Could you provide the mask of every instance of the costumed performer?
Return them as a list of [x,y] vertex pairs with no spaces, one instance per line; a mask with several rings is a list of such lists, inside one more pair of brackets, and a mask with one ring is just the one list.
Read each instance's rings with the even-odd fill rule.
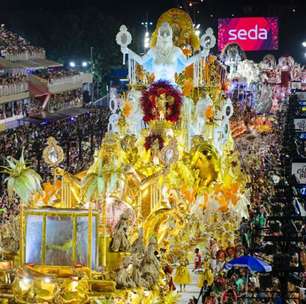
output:
[[176,273],[174,279],[174,281],[175,283],[180,285],[180,292],[185,291],[185,289],[186,285],[191,283],[191,277],[189,271],[187,267],[189,264],[189,262],[186,256],[183,255],[180,259],[178,268],[176,269]]
[[202,264],[200,251],[199,248],[196,248],[194,252],[195,252],[194,263],[194,271],[197,270],[201,269]]
[[210,286],[213,284],[214,278],[213,272],[210,266],[210,264],[208,258],[206,258],[203,260],[202,267],[203,271],[199,272],[198,281],[198,287],[201,288],[202,288],[205,281],[207,282],[208,286]]

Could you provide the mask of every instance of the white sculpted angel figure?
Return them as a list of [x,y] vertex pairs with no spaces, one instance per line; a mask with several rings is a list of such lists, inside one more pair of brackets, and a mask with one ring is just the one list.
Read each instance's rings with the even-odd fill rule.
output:
[[160,27],[158,31],[158,35],[157,39],[156,46],[150,49],[145,55],[141,57],[131,50],[126,46],[122,46],[121,50],[123,54],[128,54],[130,58],[132,58],[148,72],[153,73],[155,77],[155,81],[162,80],[166,80],[172,83],[175,83],[175,74],[180,73],[188,66],[196,62],[202,57],[206,57],[209,50],[204,48],[203,51],[187,59],[186,57],[180,48],[175,46],[173,42],[173,31],[169,23],[165,22]]

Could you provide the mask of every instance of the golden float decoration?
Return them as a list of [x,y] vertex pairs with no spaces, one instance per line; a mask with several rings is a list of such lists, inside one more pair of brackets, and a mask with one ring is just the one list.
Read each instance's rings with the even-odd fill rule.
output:
[[175,45],[183,49],[183,50],[191,46],[194,52],[200,49],[200,42],[199,38],[195,33],[192,20],[191,18],[184,10],[173,8],[161,15],[157,22],[156,30],[153,32],[151,40],[151,47],[154,47],[156,43],[158,30],[161,25],[165,22],[169,23],[173,30],[174,41]]
[[[6,260],[0,262],[0,298],[13,298],[19,303],[85,303],[108,300],[118,303],[176,303],[178,299],[174,293],[168,290],[165,281],[166,276],[161,268],[153,287],[138,286],[120,289],[118,275],[121,281],[131,276],[148,262],[148,268],[152,269],[150,252],[155,245],[157,250],[164,247],[168,253],[162,263],[174,263],[180,252],[187,252],[195,246],[208,246],[212,239],[225,248],[233,245],[239,217],[235,208],[241,208],[241,200],[247,178],[241,171],[239,164],[239,155],[232,153],[234,146],[231,134],[221,154],[214,146],[214,129],[219,127],[219,115],[224,102],[222,69],[216,58],[210,55],[201,67],[205,86],[197,89],[193,89],[192,70],[188,70],[180,75],[184,101],[194,106],[201,99],[210,96],[213,102],[200,114],[206,121],[205,133],[188,138],[188,122],[193,124],[197,113],[192,112],[186,119],[187,112],[182,111],[178,123],[172,123],[160,118],[150,122],[136,136],[127,130],[126,118],[133,115],[133,101],[123,95],[117,132],[106,134],[99,149],[95,153],[93,164],[86,171],[73,175],[59,167],[65,155],[54,137],[48,138],[43,154],[44,161],[52,170],[54,181],[44,183],[42,193],[34,193],[30,206],[21,213],[21,245],[19,250],[7,255]],[[200,44],[189,15],[181,9],[171,9],[159,18],[151,43],[155,46],[157,31],[163,22],[168,22],[173,28],[175,44],[185,50],[198,51]],[[145,138],[153,134],[162,139],[163,146],[153,145],[145,149]],[[133,91],[143,89],[152,81],[138,69],[138,76],[144,81],[133,86]],[[163,112],[170,100],[161,97],[158,101],[159,110]],[[113,239],[119,240],[124,250],[112,250]],[[231,125],[235,137],[242,132],[241,125]],[[140,251],[138,258],[143,259],[141,265],[133,254],[134,247]],[[213,278],[208,269],[204,276],[210,282]],[[17,270],[15,280],[11,282],[13,268]],[[52,234],[51,223],[56,223],[52,230],[58,233]],[[35,232],[30,235],[31,229],[36,226]],[[7,230],[13,231],[13,224]]]

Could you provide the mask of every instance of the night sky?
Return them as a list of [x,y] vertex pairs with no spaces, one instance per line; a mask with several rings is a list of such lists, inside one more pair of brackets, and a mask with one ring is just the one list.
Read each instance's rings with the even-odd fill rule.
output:
[[[0,0],[1,5],[0,16],[0,22],[6,24],[9,28],[20,32],[32,41],[46,44],[50,42],[42,36],[56,35],[61,35],[53,24],[66,13],[84,19],[90,10],[98,12],[100,16],[95,23],[94,17],[90,17],[93,24],[88,31],[90,31],[89,36],[93,36],[92,32],[96,28],[103,31],[100,27],[101,14],[115,19],[116,23],[125,23],[129,28],[134,27],[136,35],[143,36],[141,22],[147,20],[154,22],[164,11],[173,7],[182,7],[189,11],[195,23],[200,23],[203,30],[210,25],[217,32],[217,19],[221,17],[260,16],[273,16],[280,18],[280,50],[273,53],[277,56],[284,55],[293,55],[300,63],[305,63],[304,51],[306,51],[301,45],[302,41],[306,40],[306,0],[269,0],[265,1],[259,0],[235,0],[230,1],[220,0],[194,0],[192,7],[188,6],[191,0],[145,0],[141,1],[115,0],[86,0],[80,1],[74,0]],[[69,24],[70,37],[76,39],[80,36],[77,32],[80,27]],[[249,58],[258,60],[268,51],[247,53]],[[52,45],[41,45],[47,49],[52,54]],[[63,26],[63,35],[67,35]],[[58,43],[62,43],[59,38]],[[56,39],[53,44],[57,44]]]

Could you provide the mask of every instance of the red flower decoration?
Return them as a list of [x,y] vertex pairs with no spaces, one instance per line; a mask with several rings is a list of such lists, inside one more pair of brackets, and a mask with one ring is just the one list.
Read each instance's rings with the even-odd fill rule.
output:
[[165,119],[174,123],[178,121],[182,104],[182,94],[174,87],[170,83],[166,81],[159,81],[152,84],[147,90],[143,92],[141,99],[141,106],[144,113],[143,121],[148,122],[154,120],[160,119],[160,115],[158,107],[158,99],[161,95],[165,94],[167,101],[164,106],[165,108]]

